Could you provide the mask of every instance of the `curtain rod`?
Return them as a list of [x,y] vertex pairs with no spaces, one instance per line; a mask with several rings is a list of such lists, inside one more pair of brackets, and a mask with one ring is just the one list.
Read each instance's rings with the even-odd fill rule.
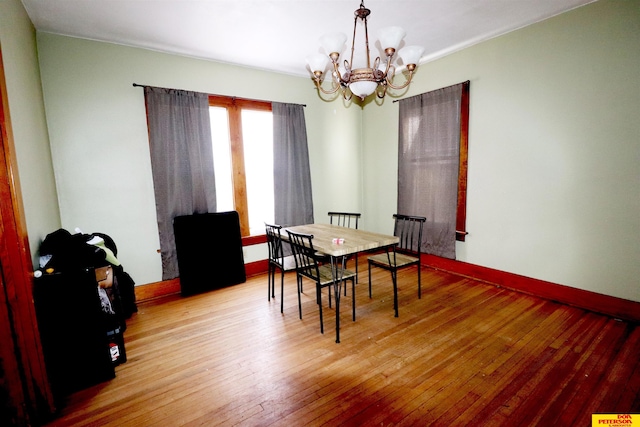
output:
[[[162,89],[168,89],[155,86],[145,85],[138,84],[134,82],[132,87],[156,87]],[[210,94],[208,95],[217,96],[223,96],[228,98],[239,99],[246,99],[244,98],[240,98],[233,96],[211,94]],[[245,100],[251,101],[268,102],[272,103],[277,101],[268,101],[251,99],[247,99]],[[289,104],[296,105],[300,105],[303,107],[307,107],[307,105],[306,104],[302,104],[288,103]],[[169,90],[184,90],[182,89],[170,89],[169,87]]]
[[[466,81],[454,84],[444,87],[432,90],[433,91],[438,90],[445,89],[461,84],[467,84],[467,86],[470,82],[470,80],[468,80]],[[394,100],[391,102],[395,103],[408,98],[403,98],[401,99]],[[413,96],[417,96],[419,95],[415,95]],[[430,90],[429,92],[431,92]]]

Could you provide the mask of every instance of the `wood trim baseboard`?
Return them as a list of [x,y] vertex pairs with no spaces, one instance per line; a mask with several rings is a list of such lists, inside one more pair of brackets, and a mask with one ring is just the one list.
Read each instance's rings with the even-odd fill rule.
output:
[[[137,302],[144,302],[171,295],[179,294],[181,293],[180,278],[176,278],[174,279],[135,286],[134,290]],[[264,273],[268,270],[268,260],[261,260],[253,262],[247,263],[246,262],[245,267],[246,276],[248,277]]]
[[422,254],[421,259],[421,264],[426,266],[482,281],[498,286],[583,309],[634,322],[640,322],[640,302],[633,301],[585,290],[519,275],[459,261],[446,259],[432,255]]
[[269,262],[266,258],[265,260],[261,260],[253,262],[247,263],[245,264],[245,268],[246,276],[249,277],[253,276],[267,272]]
[[[640,303],[633,301],[545,281],[464,262],[424,254],[420,257],[422,265],[478,280],[497,286],[584,309],[617,318],[640,323]],[[174,294],[180,294],[180,285],[179,278],[170,280],[135,286],[136,301],[142,302]],[[247,277],[265,273],[268,269],[268,260],[261,260],[245,264],[245,269]]]
[[266,235],[257,235],[253,236],[246,236],[241,238],[242,240],[242,247],[255,245],[265,243],[267,242]]
[[134,290],[137,302],[143,302],[170,295],[181,293],[180,281],[178,277],[174,279],[135,286]]

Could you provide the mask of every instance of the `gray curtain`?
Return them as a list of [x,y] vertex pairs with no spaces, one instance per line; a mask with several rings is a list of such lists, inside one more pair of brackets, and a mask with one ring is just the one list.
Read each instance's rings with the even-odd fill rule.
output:
[[460,108],[463,83],[409,98],[399,101],[399,118],[398,213],[426,217],[422,246],[422,252],[455,260],[456,217],[459,163],[460,129]]
[[161,252],[163,273],[163,280],[171,279],[179,276],[173,228],[173,220],[176,216],[212,212],[216,212],[216,201],[208,98],[207,94],[179,90],[149,87],[144,87],[148,124],[152,169]]
[[310,172],[304,107],[300,105],[278,103],[274,102],[272,106],[274,133],[274,201],[275,207],[274,220],[278,225],[289,226],[314,223]]

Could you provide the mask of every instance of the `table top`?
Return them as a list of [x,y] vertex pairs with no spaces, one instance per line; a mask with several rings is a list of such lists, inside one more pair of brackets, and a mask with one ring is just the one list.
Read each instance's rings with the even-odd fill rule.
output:
[[[397,244],[400,240],[397,236],[381,234],[358,229],[347,228],[335,225],[325,224],[309,224],[290,227],[286,227],[286,230],[298,233],[311,234],[314,236],[313,243],[314,248],[320,252],[332,256],[342,256],[368,250]],[[342,244],[333,243],[333,238],[340,238],[345,240]],[[288,236],[284,231],[282,238],[288,240]]]

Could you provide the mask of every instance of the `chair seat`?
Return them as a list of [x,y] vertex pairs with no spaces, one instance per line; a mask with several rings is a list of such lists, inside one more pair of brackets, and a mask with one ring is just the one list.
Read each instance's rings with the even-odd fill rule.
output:
[[331,258],[330,256],[325,254],[321,252],[315,252],[314,257],[319,263],[329,263]]
[[[392,267],[398,268],[413,264],[417,264],[420,260],[418,258],[407,255],[400,253],[396,253],[395,260],[395,267],[393,264],[393,255],[382,254],[374,255],[368,258],[369,263],[371,263],[382,268],[387,268]],[[392,265],[390,267],[390,261]]]
[[296,265],[294,256],[290,255],[285,257],[281,259],[271,261],[273,262],[279,266],[285,271],[292,271],[296,269]]
[[[318,266],[318,270],[320,277],[318,281],[321,287],[326,286],[334,282],[331,267],[327,265]],[[347,269],[344,269],[342,279],[345,280],[355,277],[356,275],[355,273]],[[307,270],[301,269],[300,274],[312,280],[316,280],[315,274],[311,273]]]
[[[328,284],[333,283],[333,278],[331,266],[323,265],[319,266],[320,282],[321,286],[324,286]],[[356,273],[351,271],[347,269],[342,270],[343,274],[342,279],[344,280],[355,277]]]

